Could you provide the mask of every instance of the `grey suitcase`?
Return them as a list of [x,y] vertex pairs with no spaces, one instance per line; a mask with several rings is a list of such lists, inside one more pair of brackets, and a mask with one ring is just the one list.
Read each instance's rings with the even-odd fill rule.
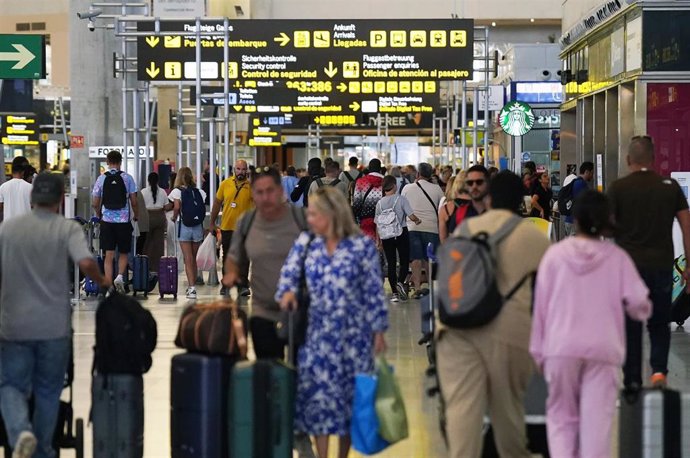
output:
[[102,375],[93,375],[92,384],[92,401],[91,420],[93,427],[93,458],[142,458],[144,443],[144,416],[143,379],[141,375],[112,374]]
[[624,458],[690,458],[690,394],[682,393],[674,390],[644,389],[637,395],[622,395],[620,401],[619,426],[619,457]]

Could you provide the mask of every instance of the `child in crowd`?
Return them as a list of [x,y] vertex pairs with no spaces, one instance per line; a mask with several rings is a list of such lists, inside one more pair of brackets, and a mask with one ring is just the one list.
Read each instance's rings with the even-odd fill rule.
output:
[[576,199],[573,212],[578,234],[551,247],[540,262],[536,285],[530,351],[550,387],[546,408],[549,450],[553,457],[610,457],[613,418],[615,413],[620,374],[625,354],[625,313],[635,320],[646,321],[651,312],[648,290],[629,256],[611,241],[602,240],[612,232],[610,208],[606,197],[597,191],[585,191]]

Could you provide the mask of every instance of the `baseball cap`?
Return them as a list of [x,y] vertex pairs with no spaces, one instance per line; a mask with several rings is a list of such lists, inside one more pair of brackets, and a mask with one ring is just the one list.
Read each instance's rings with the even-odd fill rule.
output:
[[56,173],[42,172],[35,177],[33,181],[33,185],[31,193],[31,200],[33,204],[55,204],[60,202],[64,189],[64,175],[61,173]]

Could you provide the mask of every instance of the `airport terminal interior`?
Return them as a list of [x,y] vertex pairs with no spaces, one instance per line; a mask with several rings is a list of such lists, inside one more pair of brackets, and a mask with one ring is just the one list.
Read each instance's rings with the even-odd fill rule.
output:
[[[92,219],[92,186],[108,168],[107,154],[117,150],[124,157],[122,167],[142,189],[153,171],[168,191],[170,175],[187,166],[212,197],[239,161],[260,168],[271,165],[284,174],[290,167],[305,169],[313,158],[332,159],[345,171],[352,157],[363,167],[378,159],[385,168],[428,163],[455,176],[475,165],[522,174],[530,167],[546,178],[556,210],[566,177],[581,174],[580,165],[589,163],[589,187],[605,193],[630,172],[628,154],[631,144],[649,135],[656,150],[650,167],[662,176],[675,179],[688,199],[690,171],[690,0],[425,0],[113,0],[0,0],[0,159],[5,166],[0,183],[12,179],[12,160],[23,155],[34,172],[64,172],[65,197],[61,210],[66,218]],[[442,458],[449,455],[439,428],[439,399],[428,395],[435,382],[428,374],[428,350],[421,340],[420,299],[389,302],[395,292],[385,282],[389,321],[387,357],[399,382],[409,425],[409,437],[375,455],[390,458]],[[189,458],[202,455],[171,455],[171,359],[184,350],[174,345],[181,314],[188,305],[219,300],[220,260],[215,272],[203,272],[206,284],[198,286],[196,301],[185,297],[187,278],[180,270],[178,298],[160,298],[156,289],[140,303],[152,313],[159,328],[152,369],[144,375],[145,421],[144,458]],[[96,298],[87,295],[82,282],[73,298],[74,418],[84,419],[83,453],[64,448],[60,457],[94,457],[90,413]],[[690,394],[690,338],[680,321],[671,325],[668,387]],[[685,261],[682,228],[676,223],[672,231],[674,254],[674,301],[690,300],[682,290]],[[564,240],[567,222],[557,212],[543,225],[553,243]],[[631,458],[620,453],[617,414],[610,455]],[[212,205],[207,204],[204,229],[211,227]],[[543,404],[530,420],[545,423]],[[645,335],[644,352],[646,362],[651,348]],[[643,380],[653,375],[645,362]],[[337,457],[337,447],[332,443],[329,458]],[[348,457],[365,456],[352,449]]]

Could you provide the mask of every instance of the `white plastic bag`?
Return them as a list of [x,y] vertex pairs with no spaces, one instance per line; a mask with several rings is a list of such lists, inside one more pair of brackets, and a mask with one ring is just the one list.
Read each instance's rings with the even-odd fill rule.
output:
[[204,240],[198,250],[196,260],[198,269],[201,271],[209,271],[215,268],[216,264],[216,241],[213,234],[209,233]]

